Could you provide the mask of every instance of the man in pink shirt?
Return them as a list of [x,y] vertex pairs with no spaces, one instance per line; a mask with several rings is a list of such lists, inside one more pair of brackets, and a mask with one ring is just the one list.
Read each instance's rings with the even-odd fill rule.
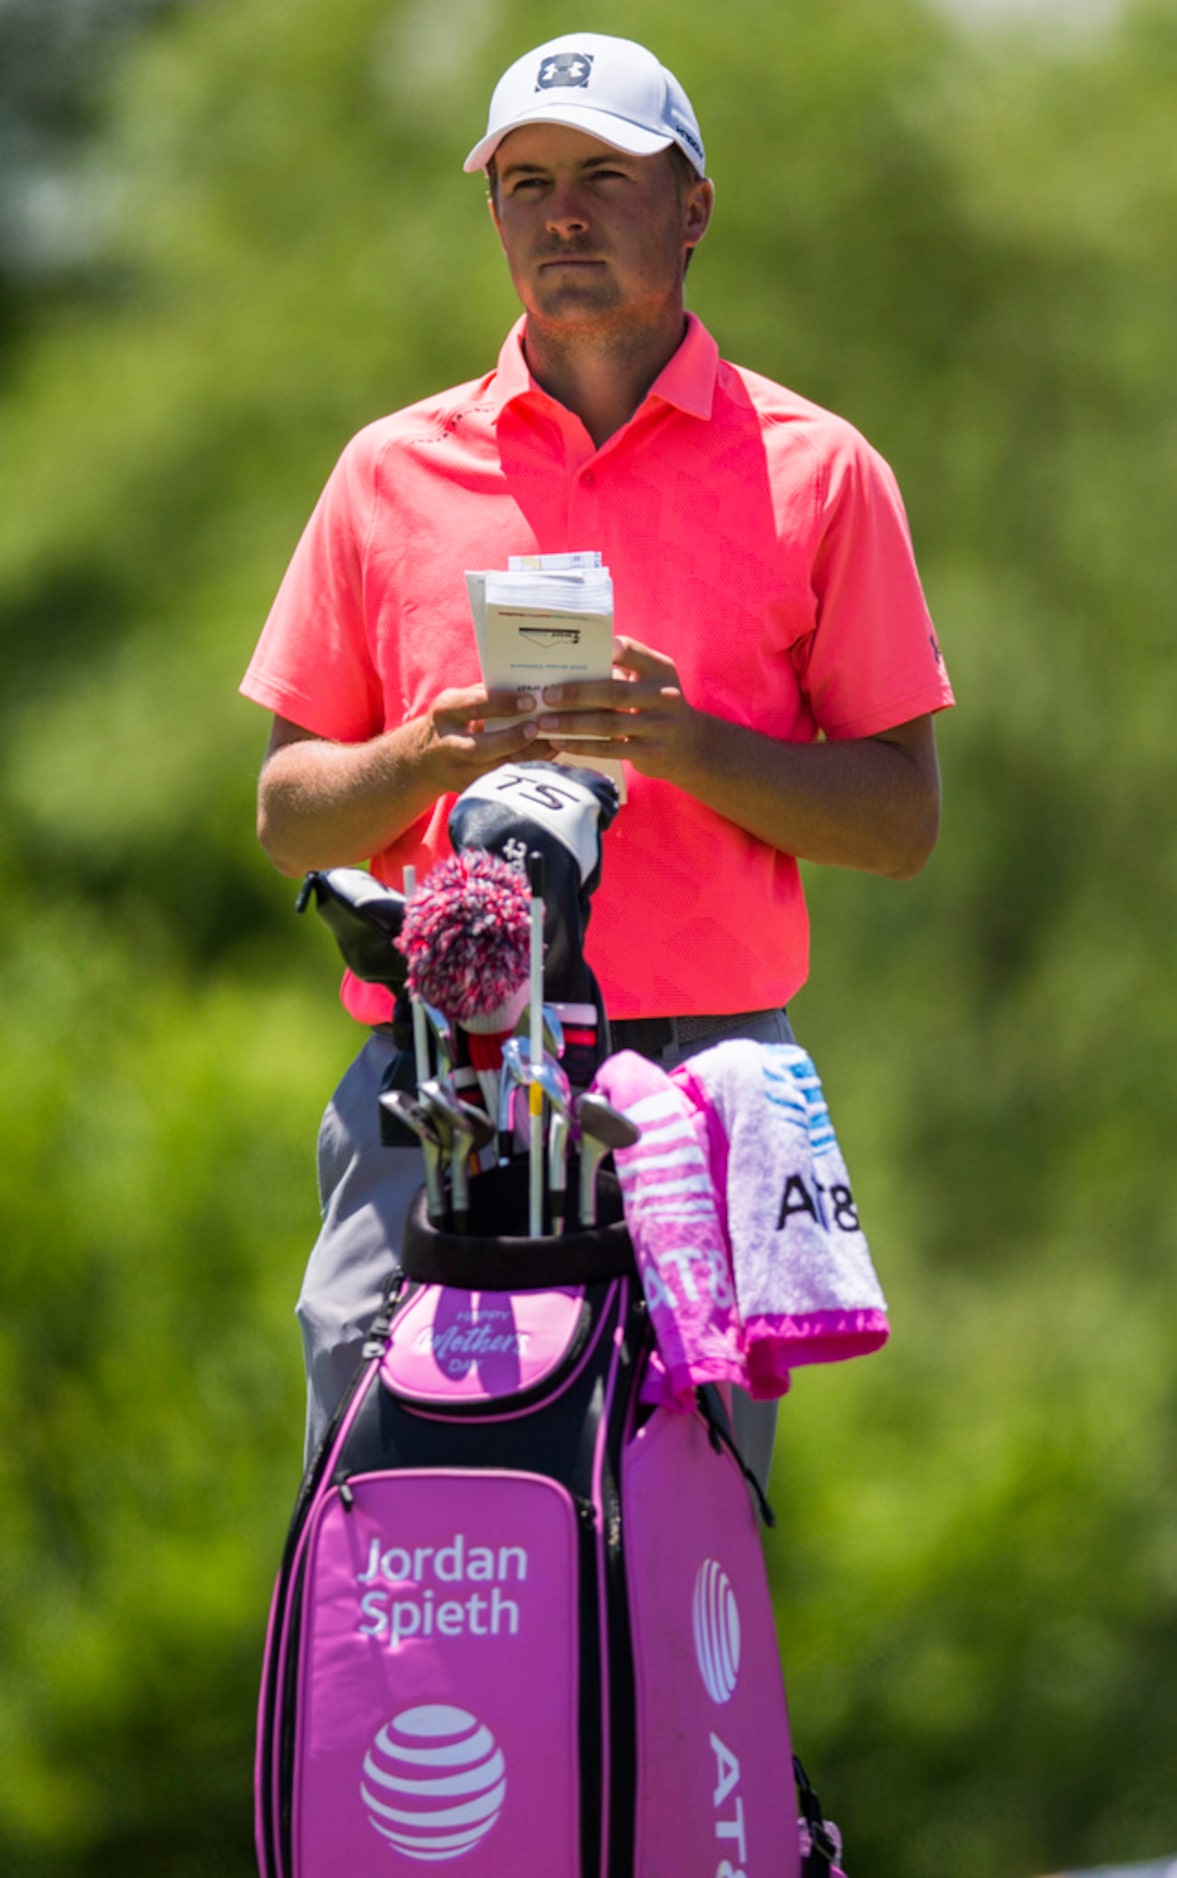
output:
[[[348,444],[295,553],[241,689],[274,715],[259,791],[259,837],[285,874],[369,860],[377,876],[399,887],[407,863],[421,876],[448,847],[445,824],[456,794],[503,762],[590,747],[627,763],[628,801],[607,834],[588,947],[620,1047],[637,1047],[668,1066],[723,1036],[787,1039],[783,1008],[808,973],[808,929],[797,859],[910,878],[936,842],[940,793],[931,714],[953,702],[891,471],[851,426],[772,382],[722,361],[712,338],[684,306],[684,272],[713,211],[699,127],[683,89],[647,50],[621,39],[574,33],[524,55],[501,79],[467,171],[487,170],[490,212],[524,311],[491,373],[371,425]],[[348,1378],[391,1260],[412,1170],[375,1143],[375,1089],[391,1046],[377,1029],[328,1110],[319,1149],[324,1225],[299,1302],[310,1378],[312,1444]],[[484,689],[462,574],[520,554],[598,548],[613,577],[618,638],[614,677],[530,697]],[[349,981],[344,1000],[360,1022],[378,1028],[389,1017],[386,996]]]

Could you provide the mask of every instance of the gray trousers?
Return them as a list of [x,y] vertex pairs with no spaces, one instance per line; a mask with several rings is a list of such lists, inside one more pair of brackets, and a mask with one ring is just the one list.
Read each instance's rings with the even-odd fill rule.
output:
[[[322,1226],[307,1267],[296,1311],[303,1338],[307,1383],[306,1459],[314,1454],[336,1407],[356,1372],[365,1338],[378,1309],[399,1248],[401,1227],[412,1199],[423,1180],[419,1150],[384,1147],[380,1142],[378,1096],[383,1074],[395,1050],[390,1038],[374,1032],[344,1075],[324,1114],[318,1141],[318,1176]],[[734,1391],[733,1410],[737,1443],[763,1485],[767,1482],[776,1424],[776,1403],[753,1403],[742,1390]],[[676,1036],[656,1058],[667,1069],[731,1036],[769,1043],[794,1041],[784,1011],[749,1019],[733,1018],[730,1027],[687,1043]]]

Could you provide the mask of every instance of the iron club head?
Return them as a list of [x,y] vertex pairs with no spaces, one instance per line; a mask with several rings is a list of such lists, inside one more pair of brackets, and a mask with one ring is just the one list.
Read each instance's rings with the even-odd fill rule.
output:
[[514,1110],[516,1093],[530,1083],[525,1040],[516,1037],[507,1040],[503,1045],[497,1114],[498,1154],[499,1165],[505,1165],[511,1160],[514,1146]]
[[422,1000],[422,1006],[434,1042],[439,1077],[451,1076],[454,1066],[454,1044],[453,1031],[449,1017],[436,1007]]
[[379,1098],[380,1107],[417,1135],[423,1156],[428,1213],[432,1224],[443,1224],[445,1209],[441,1172],[443,1143],[434,1121],[416,1097],[395,1088],[383,1092]]
[[[564,1028],[558,1013],[553,1005],[545,1003],[542,1007],[543,1042],[545,1052],[558,1059],[563,1057],[565,1050]],[[530,1043],[530,1005],[524,1007],[516,1025],[515,1036]]]
[[581,1225],[593,1225],[596,1221],[596,1201],[597,1177],[602,1159],[611,1151],[636,1145],[641,1132],[629,1117],[599,1096],[586,1092],[577,1100],[576,1111],[581,1137],[580,1182],[579,1198]]
[[462,1100],[447,1079],[435,1078],[422,1085],[421,1094],[431,1116],[435,1117],[450,1158],[452,1205],[455,1231],[466,1232],[469,1224],[469,1158],[473,1148],[484,1146],[494,1132],[491,1124],[481,1111]]

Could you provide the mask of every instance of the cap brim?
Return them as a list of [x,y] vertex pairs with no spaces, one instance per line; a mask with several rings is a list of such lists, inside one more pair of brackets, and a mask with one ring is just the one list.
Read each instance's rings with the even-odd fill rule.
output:
[[647,156],[668,148],[675,142],[674,138],[661,132],[644,129],[612,114],[568,101],[560,105],[541,105],[512,119],[508,124],[483,138],[470,152],[463,165],[465,173],[474,173],[485,168],[504,138],[521,126],[536,123],[556,123],[570,126],[630,155]]

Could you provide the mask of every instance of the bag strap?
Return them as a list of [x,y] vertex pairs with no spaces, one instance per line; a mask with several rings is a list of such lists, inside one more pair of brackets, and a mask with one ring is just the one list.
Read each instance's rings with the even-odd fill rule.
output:
[[809,1837],[809,1848],[802,1865],[803,1878],[835,1878],[836,1866],[842,1855],[840,1836],[824,1817],[821,1803],[809,1780],[800,1759],[794,1754],[793,1767],[802,1821]]
[[723,1402],[716,1385],[708,1383],[696,1389],[696,1401],[699,1412],[707,1428],[709,1440],[713,1450],[718,1453],[722,1446],[729,1454],[743,1475],[756,1501],[762,1523],[771,1530],[776,1524],[775,1515],[757,1475],[744,1458],[734,1438]]

